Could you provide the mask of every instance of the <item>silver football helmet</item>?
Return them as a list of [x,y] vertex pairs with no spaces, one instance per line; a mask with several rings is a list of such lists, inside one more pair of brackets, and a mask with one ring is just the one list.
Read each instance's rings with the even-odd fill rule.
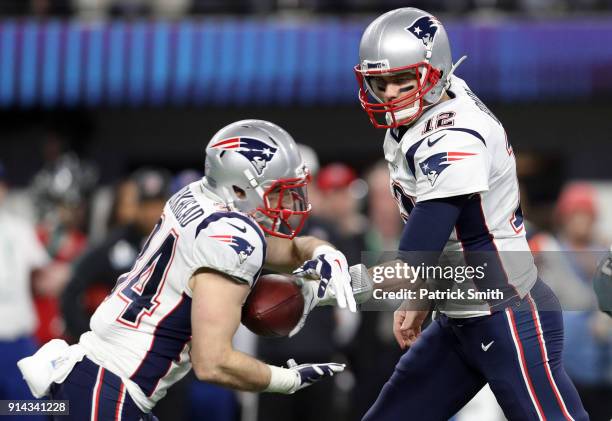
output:
[[219,130],[206,146],[206,154],[204,184],[228,205],[253,216],[266,233],[283,238],[293,238],[298,234],[310,212],[306,189],[310,176],[294,140],[285,130],[270,122],[252,119],[235,122]]
[[[425,106],[438,103],[450,83],[450,76],[463,58],[453,67],[449,41],[444,27],[433,15],[415,8],[400,8],[381,15],[368,26],[362,36],[360,44],[360,62],[354,69],[360,86],[359,93],[360,102],[375,127],[384,128],[397,127],[414,121],[421,115]],[[391,76],[403,73],[412,73],[417,81],[417,88],[409,94],[387,102],[376,93],[371,84],[373,76]],[[386,121],[382,122],[375,118],[384,115]],[[375,100],[370,101],[368,94]]]

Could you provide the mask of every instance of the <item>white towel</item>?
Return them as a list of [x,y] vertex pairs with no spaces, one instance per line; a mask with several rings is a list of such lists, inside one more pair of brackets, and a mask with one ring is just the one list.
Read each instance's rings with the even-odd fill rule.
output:
[[70,346],[64,341],[59,339],[53,339],[43,346],[33,355],[20,360],[17,364],[33,395],[38,398],[48,395],[50,387],[53,383],[62,383],[66,378],[73,368],[75,364],[82,360],[85,355],[84,349],[78,344]]

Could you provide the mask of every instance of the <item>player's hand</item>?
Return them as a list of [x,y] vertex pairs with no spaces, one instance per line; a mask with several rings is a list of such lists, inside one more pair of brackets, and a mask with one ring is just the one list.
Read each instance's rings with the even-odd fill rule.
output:
[[402,350],[403,350],[413,345],[421,334],[421,327],[429,312],[428,310],[398,310],[394,312],[393,332],[396,340]]
[[[290,333],[289,338],[298,333],[304,325],[309,314],[312,309],[318,306],[336,305],[336,296],[332,288],[327,288],[323,298],[318,298],[319,283],[305,279],[304,277],[298,276],[296,282],[300,286],[304,301],[304,307],[302,316],[298,323]],[[367,301],[370,297],[373,289],[373,284],[364,265],[359,264],[350,267],[349,271],[351,278],[351,296],[355,300],[360,303]]]
[[331,289],[332,294],[335,298],[337,304],[340,308],[344,308],[348,307],[350,311],[356,312],[356,303],[353,294],[348,264],[345,255],[339,251],[329,247],[326,252],[315,257],[314,259],[307,261],[300,267],[293,272],[294,275],[302,277],[308,276],[313,277],[317,277],[320,279],[316,295],[318,299],[323,299],[326,295],[328,288]]
[[335,374],[343,371],[345,367],[345,364],[333,363],[325,363],[303,364],[298,365],[292,358],[287,362],[288,368],[296,373],[296,381],[295,386],[290,393],[293,393],[311,385],[327,377],[331,377]]
[[321,300],[317,297],[318,283],[314,281],[309,281],[303,278],[299,277],[297,279],[298,286],[300,286],[302,295],[304,300],[304,306],[302,315],[300,319],[296,325],[288,335],[290,338],[297,334],[301,330],[305,324],[308,316],[312,309],[316,307]]

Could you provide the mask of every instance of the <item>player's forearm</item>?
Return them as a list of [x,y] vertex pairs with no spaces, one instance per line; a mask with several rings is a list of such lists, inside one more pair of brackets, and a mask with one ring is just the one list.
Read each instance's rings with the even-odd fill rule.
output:
[[300,376],[293,370],[266,364],[248,355],[234,350],[224,352],[222,357],[212,364],[193,365],[198,379],[222,386],[238,390],[254,392],[267,392],[287,394],[291,394],[303,387],[300,380]]
[[301,265],[304,261],[309,260],[313,258],[317,249],[322,246],[328,246],[334,248],[331,244],[323,240],[310,236],[303,237],[297,237],[293,240],[294,256],[294,263],[297,263],[297,265]]
[[314,253],[317,248],[324,245],[332,246],[327,242],[311,236],[306,236],[302,237],[297,237],[292,240],[288,240],[279,238],[268,238],[268,249],[266,257],[266,267],[275,270],[282,272],[289,272],[301,265],[304,261],[312,259]]
[[256,392],[264,391],[269,386],[271,375],[270,368],[264,363],[250,356],[235,350],[230,350],[222,353],[216,358],[208,356],[203,359],[200,363],[194,363],[193,367],[197,378],[200,380],[226,387],[238,390]]
[[[426,287],[423,279],[417,276],[417,271],[411,269],[422,266],[432,266],[437,265],[439,257],[452,231],[463,206],[469,195],[459,196],[420,202],[413,209],[402,233],[399,246],[399,255],[397,259],[368,269],[374,284],[373,294],[378,290],[384,292],[407,291],[405,292],[416,291]],[[417,305],[423,308],[428,307],[427,303]]]

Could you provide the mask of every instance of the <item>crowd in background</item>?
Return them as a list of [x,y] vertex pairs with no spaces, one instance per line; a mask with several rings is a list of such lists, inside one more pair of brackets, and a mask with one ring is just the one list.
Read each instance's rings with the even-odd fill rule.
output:
[[429,10],[438,13],[451,13],[455,14],[485,12],[516,12],[532,14],[555,13],[593,12],[612,9],[612,0],[3,0],[0,4],[0,15],[68,16],[73,15],[88,18],[98,18],[107,16],[120,17],[178,17],[187,14],[208,14],[212,13],[233,14],[263,14],[273,12],[319,12],[368,13],[386,11],[394,8],[410,6]]
[[[187,169],[174,174],[163,168],[139,168],[110,186],[99,186],[95,164],[84,161],[57,139],[51,138],[44,143],[42,165],[29,186],[11,191],[10,177],[0,164],[0,313],[4,320],[16,320],[0,329],[0,346],[3,373],[9,373],[0,384],[0,399],[28,397],[27,391],[13,363],[51,338],[60,337],[73,342],[88,328],[89,317],[115,284],[117,277],[131,267],[143,242],[159,217],[166,199],[183,186],[202,177],[200,169]],[[236,346],[273,364],[284,364],[288,355],[299,361],[345,361],[350,368],[330,382],[324,382],[293,396],[241,394],[199,382],[191,374],[173,388],[154,411],[161,420],[195,420],[205,414],[216,421],[287,419],[295,421],[358,420],[373,402],[401,354],[392,337],[390,312],[364,312],[352,314],[325,307],[312,313],[304,330],[293,339],[259,339],[242,328],[237,335]],[[548,279],[559,296],[588,296],[593,301],[565,314],[566,336],[565,363],[593,420],[608,420],[611,416],[609,403],[612,396],[612,323],[596,310],[590,288],[590,281],[597,263],[592,252],[607,251],[609,239],[596,232],[595,225],[600,215],[596,190],[587,183],[570,183],[563,190],[548,217],[553,222],[551,231],[529,224],[528,236],[543,278]],[[303,231],[334,243],[346,254],[349,262],[360,262],[364,251],[395,251],[403,225],[390,189],[386,164],[374,161],[369,168],[355,169],[341,162],[330,163],[320,167],[315,151],[302,144],[302,153],[314,177],[308,192],[314,210]],[[490,396],[469,410],[497,414],[494,402]],[[457,416],[458,420],[474,419],[473,412]],[[560,255],[541,251],[565,252],[561,262],[553,260]],[[10,354],[2,350],[10,345]]]

